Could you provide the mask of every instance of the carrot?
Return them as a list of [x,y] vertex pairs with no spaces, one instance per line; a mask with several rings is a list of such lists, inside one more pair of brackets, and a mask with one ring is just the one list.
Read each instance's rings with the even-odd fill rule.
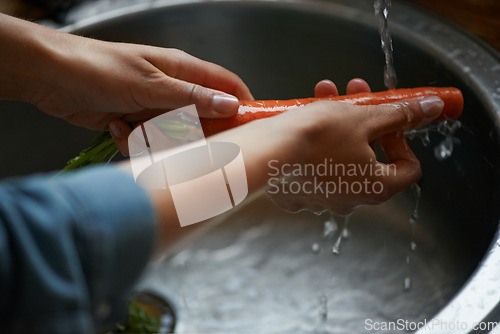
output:
[[205,136],[208,136],[245,124],[254,120],[261,119],[277,115],[289,110],[293,109],[318,101],[338,101],[350,103],[356,105],[375,105],[394,102],[417,97],[435,95],[439,96],[445,102],[443,112],[435,121],[441,121],[447,119],[453,119],[459,117],[463,108],[463,97],[461,92],[458,88],[450,87],[439,88],[437,87],[418,87],[420,88],[397,89],[373,93],[363,93],[325,98],[309,98],[286,100],[256,100],[240,101],[240,106],[237,114],[231,117],[222,119],[201,119],[201,123]]

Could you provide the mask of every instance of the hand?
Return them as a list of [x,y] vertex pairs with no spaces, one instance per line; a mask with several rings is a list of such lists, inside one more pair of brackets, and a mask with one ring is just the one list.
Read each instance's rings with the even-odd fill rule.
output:
[[[238,143],[242,148],[248,172],[253,169],[267,170],[267,178],[259,181],[268,183],[268,190],[277,204],[288,211],[295,212],[305,209],[318,212],[330,209],[339,214],[345,215],[351,213],[359,205],[381,203],[419,180],[421,173],[419,162],[404,140],[403,131],[429,123],[439,115],[443,107],[443,102],[439,98],[429,97],[376,106],[355,106],[339,102],[318,102],[267,120],[252,122],[244,131],[249,131],[252,126],[251,143],[245,137]],[[330,82],[320,82],[316,87],[316,96],[337,95],[336,87]],[[378,162],[370,143],[378,137],[387,157],[387,163]],[[359,92],[369,90],[368,84],[361,80],[353,80],[348,87],[348,93]],[[258,156],[261,150],[257,165],[249,160],[248,156]],[[287,129],[286,134],[275,129]]]
[[[332,81],[328,80],[322,80],[316,84],[314,91],[315,93],[315,97],[321,98],[338,96],[338,91],[336,85]],[[356,78],[349,81],[346,88],[346,94],[348,95],[366,92],[370,92],[371,90],[367,82],[362,79]]]
[[[407,145],[402,132],[429,123],[440,115],[444,105],[443,101],[437,97],[428,97],[375,106],[356,106],[340,102],[318,102],[269,118],[254,121],[210,137],[209,141],[230,142],[237,144],[241,149],[244,160],[248,183],[249,195],[265,187],[278,205],[287,210],[294,212],[302,210],[321,211],[329,209],[338,214],[347,215],[360,205],[381,203],[419,180],[421,174],[420,163]],[[189,230],[180,227],[169,190],[151,192],[151,198],[161,220],[160,245],[166,245],[179,235]],[[387,157],[387,163],[378,161],[369,143],[379,137]],[[316,88],[316,96],[336,95],[337,91],[332,82],[322,82]],[[369,90],[367,83],[361,80],[354,80],[349,85],[348,93]],[[333,170],[324,172],[316,168],[326,162],[328,166],[333,166]],[[317,174],[305,173],[306,168],[314,170]],[[314,189],[314,182],[322,185]],[[357,174],[348,173],[349,168]]]
[[[109,130],[118,148],[124,155],[128,155],[128,137],[132,130],[128,122],[145,121],[170,110],[192,104],[196,104],[200,116],[207,118],[214,118],[229,117],[238,111],[238,99],[253,99],[247,87],[235,74],[217,65],[200,60],[178,50],[140,47],[132,45],[115,45],[114,47],[133,49],[124,53],[129,54],[134,50],[143,53],[147,51],[153,54],[148,57],[147,67],[153,63],[158,64],[159,69],[151,68],[148,74],[153,80],[151,87],[146,86],[147,80],[138,80],[135,88],[139,94],[130,101],[131,105],[140,98],[145,99],[145,109],[138,108],[136,113],[127,115],[123,113],[119,115],[113,114],[109,124]],[[124,88],[131,89],[124,84]]]
[[[132,44],[105,42],[60,32],[29,22],[0,14],[0,41],[10,47],[0,52],[0,98],[17,99],[32,103],[47,114],[61,118],[71,123],[92,129],[105,130],[112,121],[137,122],[146,120],[170,110],[195,103],[200,114],[206,118],[228,117],[238,110],[238,99],[252,99],[249,90],[238,76],[220,66],[198,59],[179,50]],[[127,138],[128,134],[123,132],[122,137]]]
[[74,44],[73,49],[83,48],[72,55],[60,85],[39,99],[35,104],[42,110],[78,125],[96,129],[105,129],[112,120],[121,119],[128,122],[136,122],[146,120],[170,110],[191,104],[196,104],[201,115],[209,118],[226,117],[235,113],[238,108],[238,99],[248,99],[252,97],[247,87],[235,74],[217,65],[198,59],[178,50],[130,44],[112,43],[73,37],[68,44]]

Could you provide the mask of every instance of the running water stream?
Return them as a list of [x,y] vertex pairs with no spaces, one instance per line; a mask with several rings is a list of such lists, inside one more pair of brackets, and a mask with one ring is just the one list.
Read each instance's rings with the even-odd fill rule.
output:
[[[375,10],[375,14],[379,19],[379,30],[381,38],[381,47],[384,53],[385,58],[384,77],[384,83],[387,89],[395,89],[397,84],[397,78],[394,65],[392,39],[388,25],[388,20],[389,10],[391,6],[391,0],[375,0],[374,6]],[[328,211],[329,218],[324,224],[324,238],[332,235],[337,229],[338,225],[336,220],[340,220],[343,225],[332,248],[332,253],[340,256],[342,241],[349,237],[349,231],[347,227],[349,219],[349,216],[345,217],[335,217],[334,212]],[[318,243],[314,243],[311,250],[315,253],[319,253],[320,247]]]
[[411,253],[416,251],[417,247],[415,240],[416,228],[416,224],[419,216],[418,211],[419,213],[419,206],[421,195],[421,190],[419,185],[415,183],[411,187],[413,191],[415,198],[415,205],[412,212],[410,216],[409,222],[411,227],[411,238],[409,246],[409,252],[406,257],[407,273],[406,277],[404,278],[403,285],[403,289],[406,291],[410,290],[412,285],[411,270]]
[[[387,89],[395,89],[397,85],[397,77],[394,64],[393,51],[393,45],[388,23],[388,18],[391,5],[391,0],[375,0],[374,5],[375,14],[379,20],[379,30],[381,41],[381,47],[384,54],[385,61],[384,74],[384,83]],[[403,281],[403,290],[406,291],[410,290],[412,286],[411,269],[411,253],[415,251],[417,245],[415,239],[416,224],[418,216],[418,207],[421,194],[420,187],[415,183],[412,188],[416,197],[416,203],[409,220],[411,228],[411,236],[409,253],[406,256],[407,273]],[[424,145],[428,145],[430,143],[429,132],[424,130],[421,137]]]
[[387,89],[395,89],[397,84],[397,78],[395,69],[394,65],[393,52],[393,45],[391,36],[388,24],[388,20],[389,12],[391,5],[391,0],[375,0],[374,6],[375,14],[379,20],[379,29],[381,40],[381,47],[383,51],[385,59],[384,76],[384,83]]
[[[438,161],[442,161],[450,157],[453,152],[454,145],[460,143],[459,138],[454,137],[454,133],[461,127],[461,123],[456,120],[447,120],[443,122],[431,124],[420,129],[413,129],[405,133],[406,138],[412,139],[417,137],[421,139],[422,143],[426,148],[431,142],[429,132],[436,132],[441,134],[445,137],[439,144],[434,147],[434,156]],[[397,84],[397,77],[394,64],[392,39],[388,23],[389,12],[391,7],[391,0],[375,0],[374,5],[375,14],[379,20],[379,30],[381,41],[381,47],[384,54],[385,61],[384,74],[384,83],[387,89],[395,89]],[[411,228],[411,237],[409,253],[406,257],[407,271],[407,275],[404,279],[403,288],[406,291],[410,290],[412,285],[411,274],[411,253],[416,251],[417,245],[415,238],[416,225],[419,213],[419,203],[421,196],[421,190],[417,183],[412,186],[416,202],[413,210],[410,216],[409,221]]]

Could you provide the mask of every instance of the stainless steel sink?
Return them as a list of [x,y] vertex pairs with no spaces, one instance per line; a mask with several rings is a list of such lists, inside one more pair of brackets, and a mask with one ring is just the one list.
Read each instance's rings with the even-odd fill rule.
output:
[[[432,133],[430,146],[425,146],[417,139],[409,142],[422,163],[423,177],[419,183],[422,195],[415,225],[408,223],[417,199],[411,190],[401,193],[385,204],[356,210],[347,226],[348,234],[342,241],[340,255],[333,254],[332,249],[343,227],[340,221],[334,235],[324,236],[326,215],[316,216],[310,213],[288,214],[275,207],[264,195],[248,201],[242,208],[222,217],[171,251],[165,258],[153,264],[137,288],[154,290],[168,298],[176,310],[178,333],[349,333],[376,332],[375,322],[406,322],[404,329],[434,332],[466,333],[473,330],[469,327],[452,328],[449,324],[500,321],[500,241],[498,233],[500,213],[500,56],[485,45],[459,29],[410,5],[394,1],[389,23],[394,36],[395,62],[400,87],[433,86],[456,86],[464,92],[465,108],[460,120],[463,125],[454,135],[460,142],[449,159],[437,161],[433,149],[443,138],[441,134]],[[88,18],[64,28],[68,31],[108,40],[143,43],[182,49],[200,58],[218,63],[239,74],[257,99],[311,97],[315,82],[329,77],[342,89],[351,77],[364,77],[375,90],[383,90],[383,61],[372,1],[153,1]],[[45,160],[55,159],[46,168],[57,168],[68,156],[54,149],[63,145],[58,142],[46,142],[43,135],[38,140],[46,158],[34,158],[31,172]],[[73,127],[44,118],[36,126],[50,133],[54,129],[74,132]],[[70,148],[83,148],[90,134],[84,131],[71,137]],[[8,115],[16,120],[27,105],[1,102],[1,109],[18,109]],[[27,119],[23,119],[17,128],[2,125],[4,136],[19,136]],[[15,147],[29,156],[32,142],[19,140]],[[3,164],[1,174],[13,174],[17,167],[8,168]]]

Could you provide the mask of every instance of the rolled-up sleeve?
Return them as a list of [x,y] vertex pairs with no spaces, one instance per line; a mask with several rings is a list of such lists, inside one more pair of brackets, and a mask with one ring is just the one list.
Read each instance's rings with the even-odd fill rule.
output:
[[151,256],[155,240],[156,218],[152,205],[145,191],[136,185],[132,177],[113,167],[96,167],[58,177],[38,176],[0,182],[0,310],[1,328],[9,333],[94,333],[103,323],[116,320],[122,313],[126,304],[127,294],[140,275]]

